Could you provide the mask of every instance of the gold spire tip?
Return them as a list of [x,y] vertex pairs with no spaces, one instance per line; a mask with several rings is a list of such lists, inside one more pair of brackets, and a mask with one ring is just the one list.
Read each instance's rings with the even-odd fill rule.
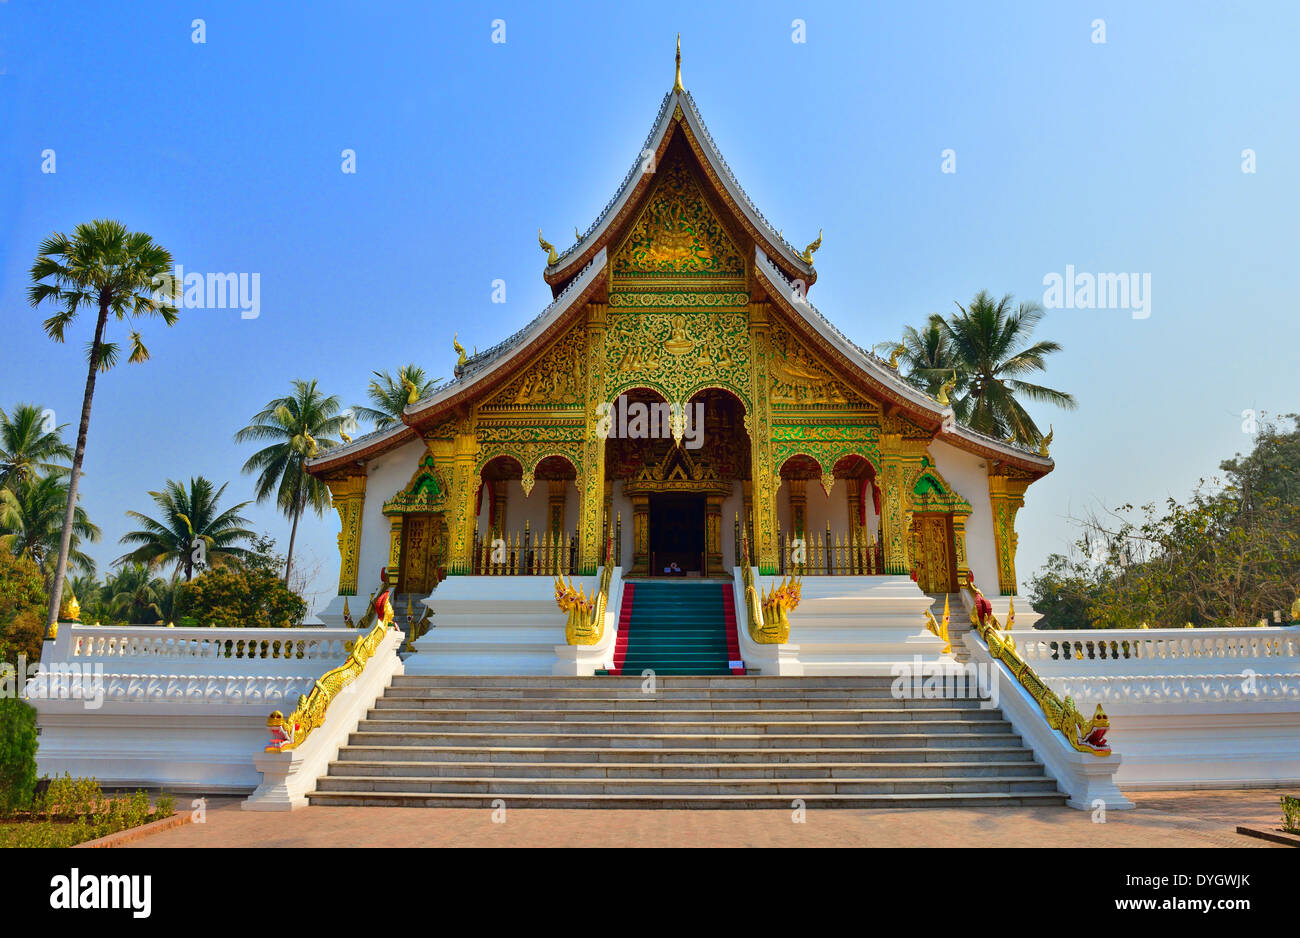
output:
[[675,77],[673,92],[684,92],[684,88],[682,84],[681,73],[680,32],[677,36],[676,64]]

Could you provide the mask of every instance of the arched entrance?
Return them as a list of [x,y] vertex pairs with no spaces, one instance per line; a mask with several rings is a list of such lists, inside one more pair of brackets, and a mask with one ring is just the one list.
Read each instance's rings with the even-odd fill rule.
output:
[[742,401],[726,390],[710,388],[695,392],[683,407],[674,408],[656,390],[645,388],[626,391],[613,404],[605,457],[607,502],[620,527],[625,512],[631,516],[631,528],[624,533],[623,568],[628,576],[720,576],[735,562],[732,538],[723,536],[726,518],[744,513],[749,493],[750,449]]

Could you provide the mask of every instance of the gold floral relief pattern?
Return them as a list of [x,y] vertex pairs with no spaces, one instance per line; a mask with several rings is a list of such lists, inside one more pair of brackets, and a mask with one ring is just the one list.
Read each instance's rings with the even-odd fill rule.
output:
[[671,402],[685,402],[693,391],[706,386],[723,387],[734,392],[744,401],[750,401],[749,384],[750,355],[747,316],[742,313],[722,313],[706,314],[677,312],[611,316],[604,349],[608,388],[611,396],[630,387],[644,386],[659,390]]
[[785,329],[774,326],[770,339],[771,363],[768,371],[770,383],[770,399],[774,407],[784,407],[814,405],[865,405],[864,399],[841,381],[804,346]]
[[586,335],[582,324],[571,329],[525,371],[489,401],[488,407],[504,407],[541,404],[560,405],[580,405],[585,391],[585,353]]
[[696,177],[681,158],[660,169],[660,181],[614,260],[613,274],[635,277],[667,273],[684,273],[700,275],[725,275],[740,279],[744,274],[743,259],[724,227],[708,206]]

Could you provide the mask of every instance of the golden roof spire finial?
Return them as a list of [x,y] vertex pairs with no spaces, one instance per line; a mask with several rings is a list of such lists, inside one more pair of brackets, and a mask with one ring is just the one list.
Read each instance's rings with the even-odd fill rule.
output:
[[684,88],[681,79],[681,71],[680,32],[677,37],[676,64],[675,79],[673,89],[674,92],[684,92]]

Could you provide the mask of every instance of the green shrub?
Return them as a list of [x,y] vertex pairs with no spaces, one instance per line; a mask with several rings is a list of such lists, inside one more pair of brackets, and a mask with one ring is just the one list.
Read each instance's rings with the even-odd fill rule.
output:
[[1280,800],[1283,811],[1282,828],[1288,832],[1300,834],[1300,797],[1288,796],[1283,795]]
[[35,711],[25,702],[17,698],[5,697],[0,699],[0,817],[25,808],[31,805],[37,778],[36,762],[37,740]]

